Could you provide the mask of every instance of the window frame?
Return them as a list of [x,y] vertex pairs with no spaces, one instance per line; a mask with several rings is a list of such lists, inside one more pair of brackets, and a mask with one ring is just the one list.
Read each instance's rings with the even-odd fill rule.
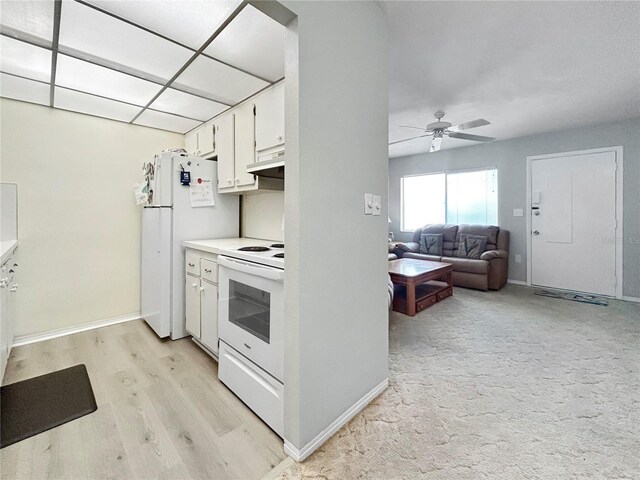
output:
[[412,233],[416,230],[406,230],[404,224],[404,178],[423,176],[436,175],[445,175],[445,183],[444,187],[445,195],[444,201],[445,209],[445,222],[447,221],[448,199],[448,195],[447,176],[450,174],[455,174],[477,172],[484,172],[492,170],[495,170],[496,175],[497,201],[496,199],[497,207],[496,217],[498,226],[500,225],[500,194],[501,190],[499,186],[499,169],[496,165],[484,167],[453,170],[436,171],[425,173],[418,173],[406,175],[402,175],[400,178],[400,233]]

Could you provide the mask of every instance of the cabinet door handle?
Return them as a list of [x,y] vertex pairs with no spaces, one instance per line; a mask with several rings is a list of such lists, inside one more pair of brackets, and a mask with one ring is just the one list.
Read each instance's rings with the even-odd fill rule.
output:
[[198,287],[197,283],[193,283],[192,286],[193,288],[197,288]]
[[200,292],[202,292],[206,289],[204,287],[200,287],[199,291],[200,289]]
[[206,268],[204,269],[205,273],[210,273],[213,271],[210,269],[206,269]]
[[195,264],[193,263],[189,263],[187,264],[191,267],[195,267]]

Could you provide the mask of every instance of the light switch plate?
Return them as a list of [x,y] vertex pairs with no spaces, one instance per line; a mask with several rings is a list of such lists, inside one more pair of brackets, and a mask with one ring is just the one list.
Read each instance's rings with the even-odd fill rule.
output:
[[514,209],[513,212],[513,216],[516,217],[522,217],[523,215],[523,209]]
[[373,215],[376,216],[380,216],[381,214],[381,195],[373,195]]
[[517,263],[521,263],[522,261],[522,256],[518,254],[516,254],[515,257],[515,262]]
[[365,193],[364,198],[364,214],[367,215],[372,215],[373,213],[373,194],[369,193]]

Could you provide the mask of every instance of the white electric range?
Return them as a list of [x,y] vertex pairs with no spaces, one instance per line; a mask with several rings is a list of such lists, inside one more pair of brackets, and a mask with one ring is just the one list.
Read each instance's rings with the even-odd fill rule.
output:
[[219,271],[218,309],[219,359],[218,377],[279,435],[283,436],[284,403],[283,399],[284,385],[283,377],[284,361],[283,328],[284,324],[284,244],[261,241],[249,246],[220,248],[218,257]]

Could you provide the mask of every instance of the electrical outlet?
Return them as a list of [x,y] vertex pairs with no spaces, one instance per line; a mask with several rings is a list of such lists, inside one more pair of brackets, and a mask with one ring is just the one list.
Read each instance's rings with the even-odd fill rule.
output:
[[514,209],[513,212],[513,216],[516,217],[522,217],[523,215],[523,209]]
[[516,254],[515,257],[515,262],[517,263],[521,263],[522,261],[522,256],[520,254]]

